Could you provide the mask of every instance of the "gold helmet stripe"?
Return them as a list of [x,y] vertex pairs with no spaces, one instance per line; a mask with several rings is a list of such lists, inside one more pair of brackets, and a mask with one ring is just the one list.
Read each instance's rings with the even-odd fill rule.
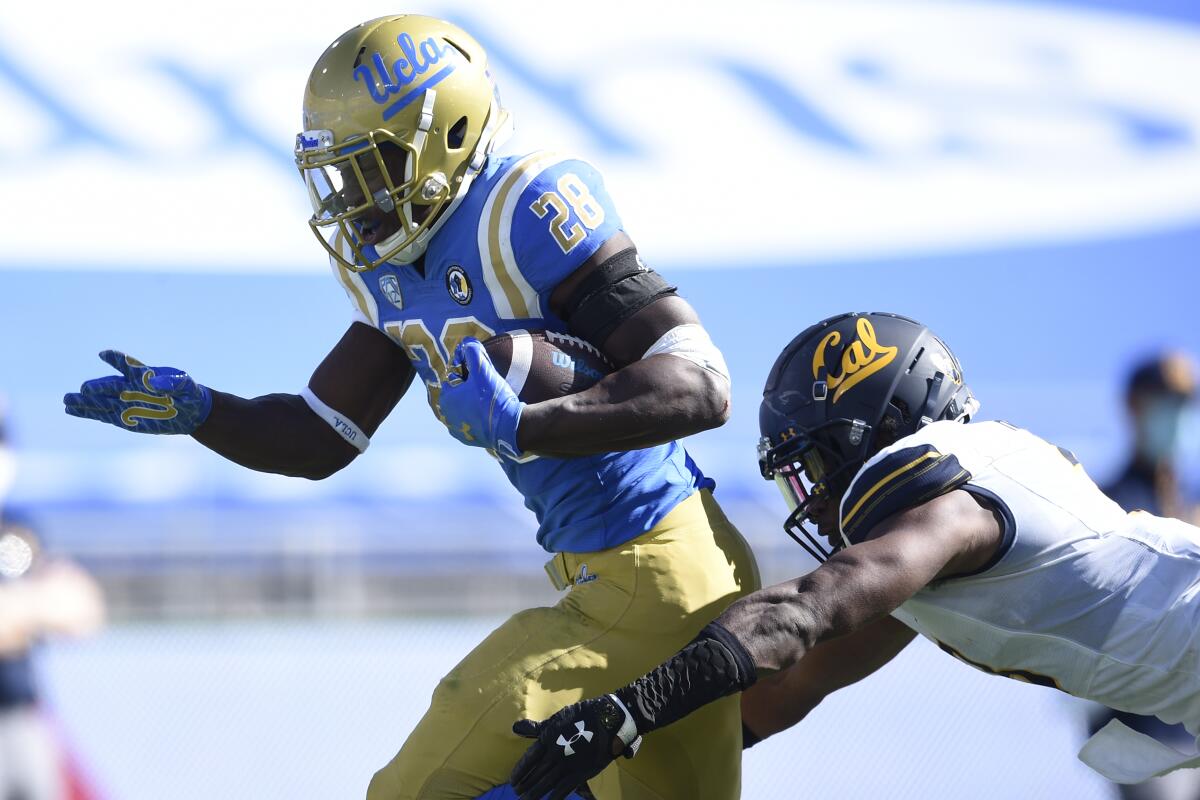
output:
[[543,316],[538,295],[521,273],[512,249],[511,228],[516,205],[524,191],[541,172],[552,165],[572,159],[562,154],[546,151],[539,151],[525,157],[516,163],[489,196],[484,208],[478,235],[485,281],[494,304],[497,315],[503,319],[539,318]]

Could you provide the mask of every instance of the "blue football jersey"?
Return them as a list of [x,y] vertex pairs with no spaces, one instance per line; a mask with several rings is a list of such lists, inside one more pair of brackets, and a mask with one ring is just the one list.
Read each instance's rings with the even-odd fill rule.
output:
[[[567,332],[567,325],[549,310],[549,297],[554,288],[623,226],[598,172],[586,161],[542,150],[524,156],[492,157],[425,251],[423,272],[414,266],[386,264],[368,273],[354,273],[331,260],[336,275],[354,304],[357,318],[382,330],[403,349],[425,383],[429,402],[438,418],[439,387],[457,344],[468,336],[484,340],[496,334],[522,329]],[[679,443],[675,442],[645,449],[571,458],[529,457],[519,462],[500,457],[499,463],[539,521],[538,541],[547,551],[592,552],[616,546],[650,529],[683,499],[701,487],[712,487]]]

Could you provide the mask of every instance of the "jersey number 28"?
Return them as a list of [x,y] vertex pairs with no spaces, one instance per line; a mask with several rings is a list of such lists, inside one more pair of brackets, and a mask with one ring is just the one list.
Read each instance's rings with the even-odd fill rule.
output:
[[[557,191],[546,191],[533,202],[530,207],[534,214],[541,220],[553,211],[549,224],[549,231],[564,254],[568,253],[588,236],[584,228],[594,230],[605,222],[605,209],[591,193],[586,183],[573,173],[565,173],[557,181]],[[571,221],[572,210],[579,221]]]

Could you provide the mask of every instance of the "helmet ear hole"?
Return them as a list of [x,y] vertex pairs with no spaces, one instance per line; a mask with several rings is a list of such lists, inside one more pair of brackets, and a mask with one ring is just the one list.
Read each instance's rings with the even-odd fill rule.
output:
[[468,125],[468,118],[463,115],[447,132],[447,145],[448,149],[461,149],[466,136]]
[[443,40],[457,51],[467,62],[471,62],[471,55],[467,50],[449,38],[444,38]]

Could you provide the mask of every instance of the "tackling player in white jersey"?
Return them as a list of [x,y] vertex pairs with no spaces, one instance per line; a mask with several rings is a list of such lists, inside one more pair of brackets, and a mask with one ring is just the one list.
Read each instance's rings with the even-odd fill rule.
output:
[[[919,632],[946,652],[989,673],[1045,685],[1125,711],[1154,715],[1200,734],[1200,528],[1141,512],[1127,514],[1096,487],[1070,453],[1000,421],[968,423],[978,407],[953,354],[926,327],[891,314],[845,314],[805,329],[784,349],[767,379],[761,411],[760,466],[764,477],[777,481],[791,509],[784,528],[824,564],[806,576],[758,591],[736,602],[675,656],[613,694],[567,707],[543,723],[521,720],[514,730],[537,739],[513,771],[512,782],[522,798],[558,797],[651,732],[722,696],[742,691],[743,719],[751,742],[796,724],[828,694],[868,676],[899,653]],[[1084,746],[1079,757],[1110,779],[1128,784],[1199,762],[1113,721]],[[574,734],[582,729],[595,734],[586,742]]]

